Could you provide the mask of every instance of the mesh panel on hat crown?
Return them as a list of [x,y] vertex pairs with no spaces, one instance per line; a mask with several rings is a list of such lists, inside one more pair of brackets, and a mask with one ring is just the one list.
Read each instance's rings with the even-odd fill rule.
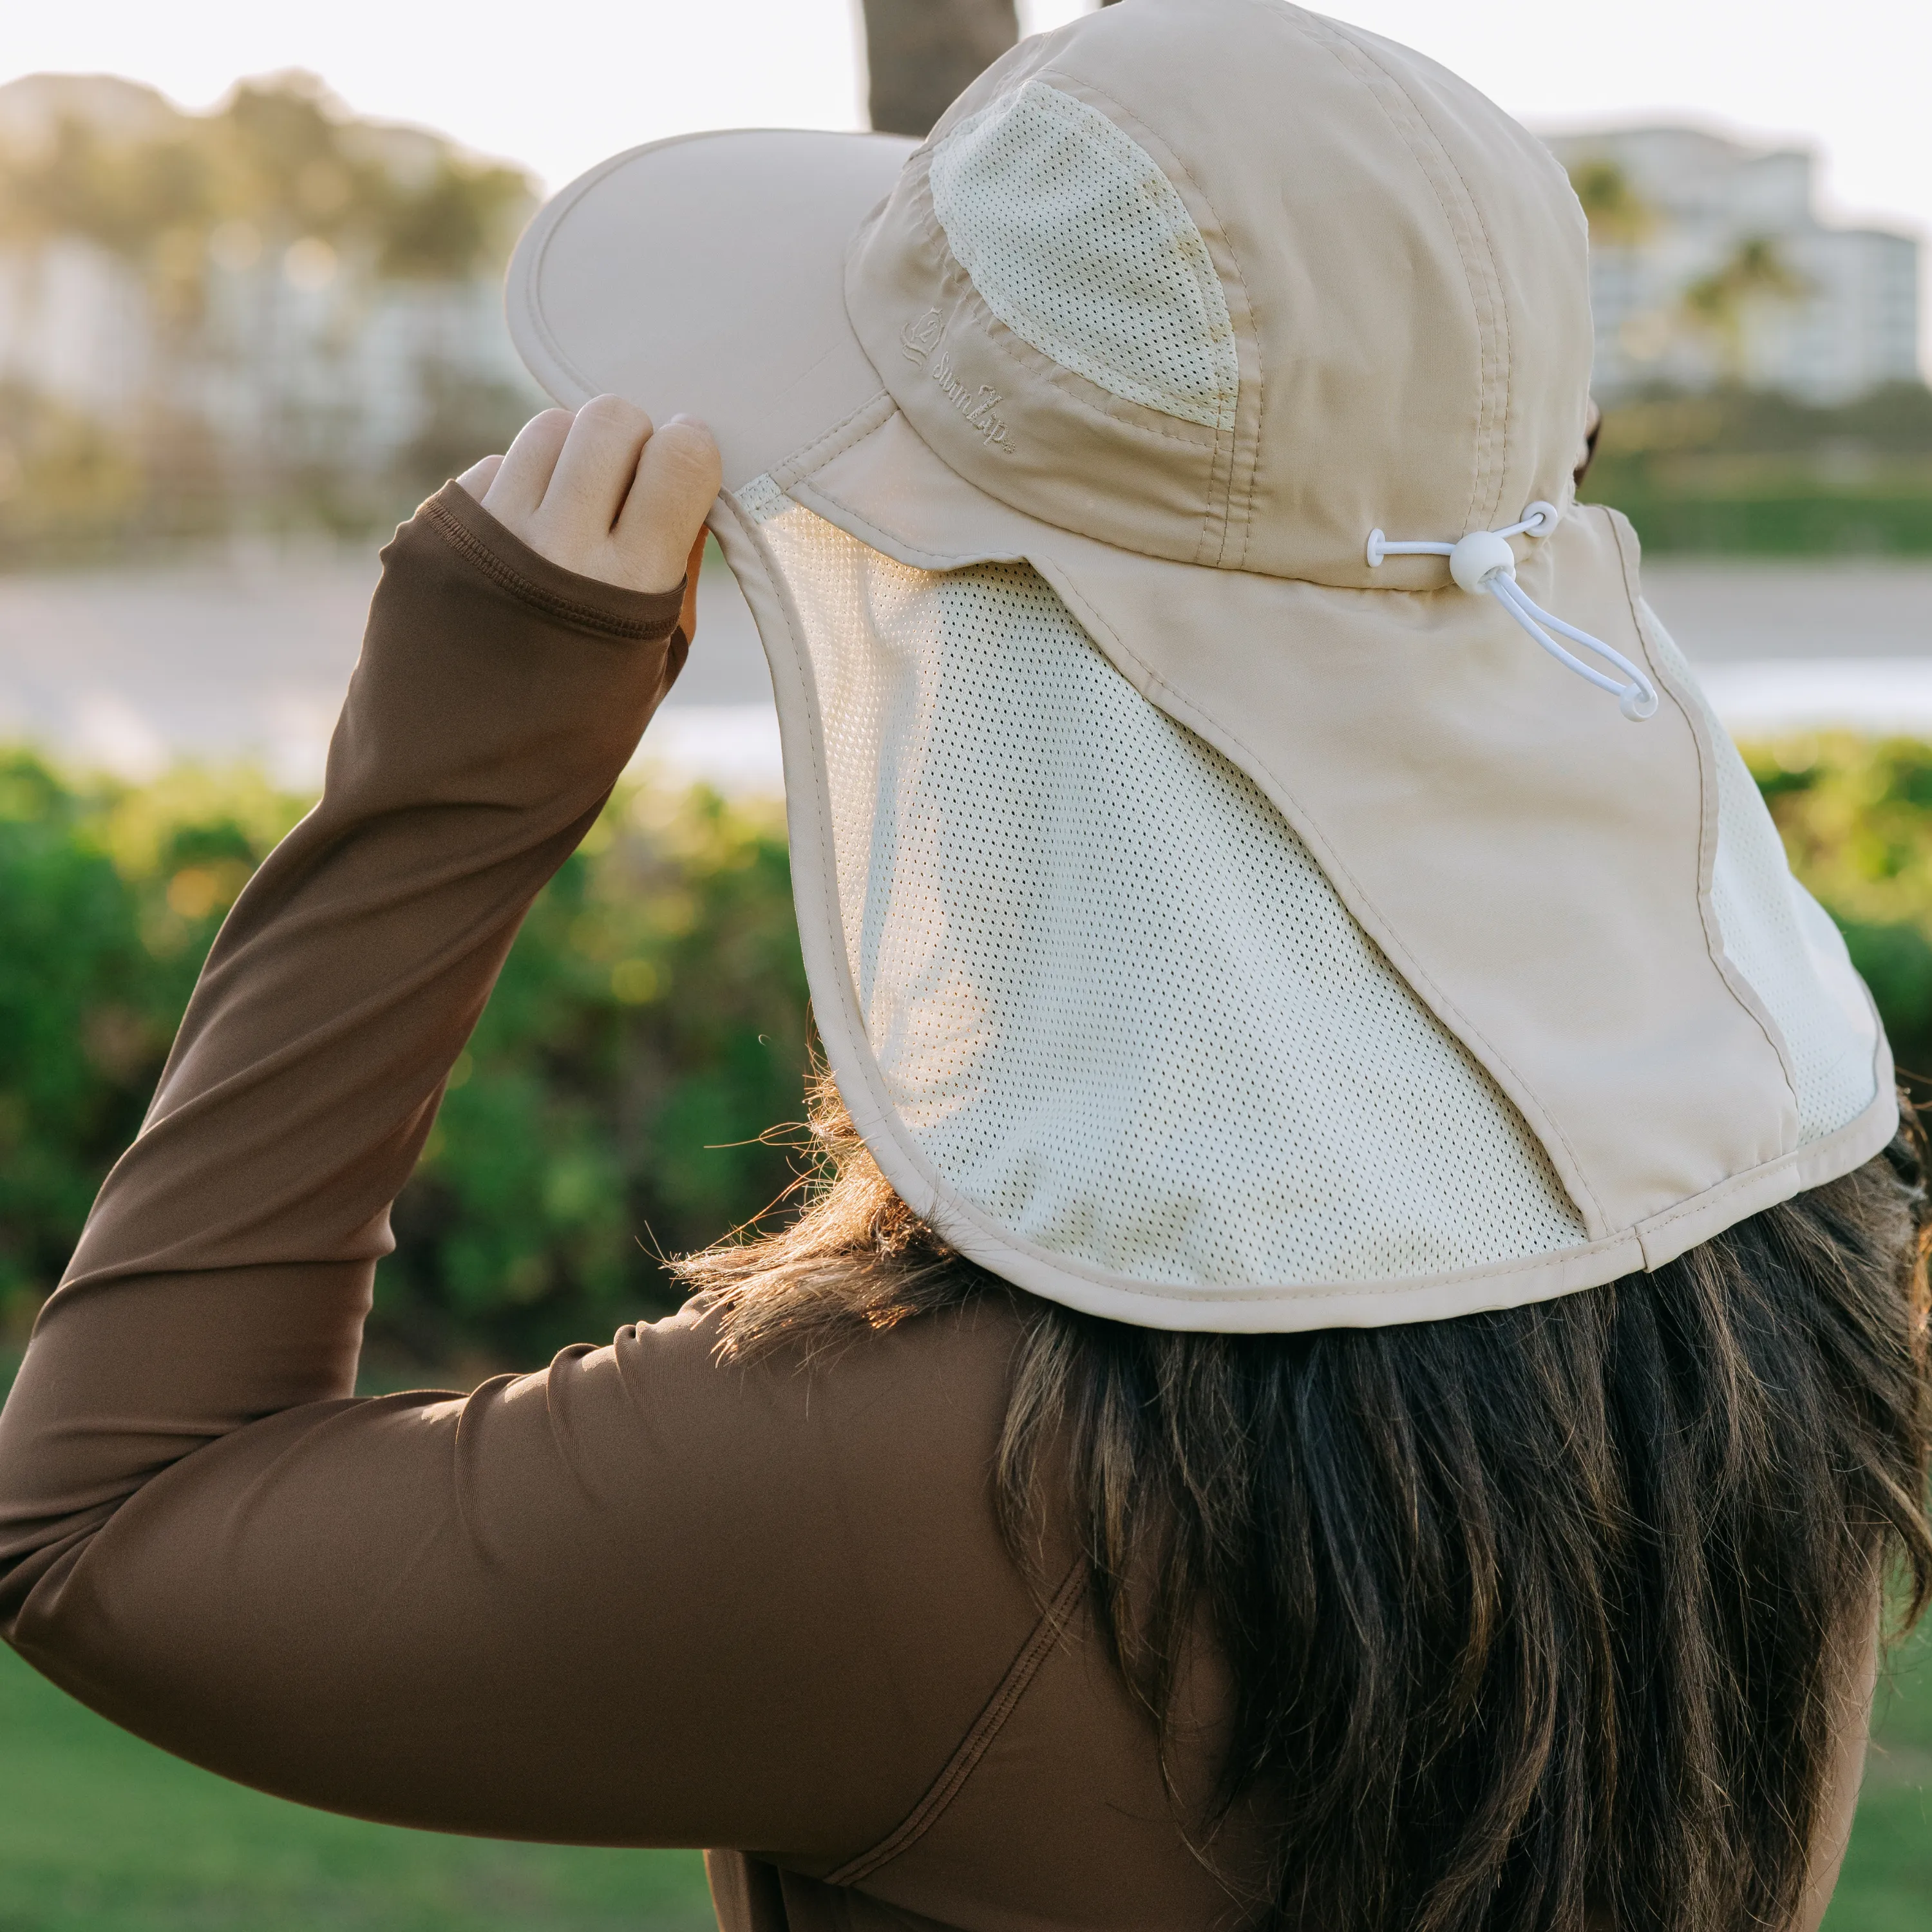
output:
[[1238,396],[1238,362],[1227,302],[1204,242],[1174,186],[1146,151],[1096,108],[1037,80],[962,122],[935,148],[930,175],[934,212],[953,253],[994,316],[1032,346],[1112,393],[1197,424],[1231,428]]

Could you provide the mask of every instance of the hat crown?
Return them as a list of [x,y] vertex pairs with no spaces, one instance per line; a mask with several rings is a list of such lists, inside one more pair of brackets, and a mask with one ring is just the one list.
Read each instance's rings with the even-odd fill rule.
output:
[[1180,561],[1346,585],[1418,588],[1441,581],[1441,566],[1414,560],[1370,577],[1362,546],[1375,526],[1460,535],[1514,520],[1532,500],[1567,505],[1586,412],[1592,349],[1584,219],[1560,166],[1538,142],[1473,89],[1409,50],[1274,0],[1130,0],[1018,46],[961,96],[854,242],[848,268],[848,310],[882,380],[923,440],[969,482],[1015,508],[1118,546]]

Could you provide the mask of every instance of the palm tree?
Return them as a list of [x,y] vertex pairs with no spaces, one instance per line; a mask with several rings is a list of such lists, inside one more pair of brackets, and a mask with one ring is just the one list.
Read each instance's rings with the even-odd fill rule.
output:
[[1755,236],[1741,239],[1730,256],[1712,272],[1691,283],[1684,291],[1681,303],[1690,325],[1715,338],[1728,376],[1735,381],[1744,380],[1748,323],[1752,314],[1766,307],[1795,303],[1810,292],[1810,281],[1785,260],[1774,240]]
[[1601,158],[1576,163],[1569,170],[1572,185],[1586,214],[1592,242],[1598,246],[1628,247],[1642,241],[1655,226],[1655,213],[1636,193],[1624,169],[1616,161]]

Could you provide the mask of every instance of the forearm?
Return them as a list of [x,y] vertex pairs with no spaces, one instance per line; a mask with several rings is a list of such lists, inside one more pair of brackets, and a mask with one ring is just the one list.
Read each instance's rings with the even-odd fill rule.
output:
[[147,1479],[202,1444],[263,1414],[348,1393],[376,1262],[388,1248],[388,1208],[417,1157],[448,1066],[476,1020],[526,907],[592,820],[677,666],[677,591],[654,597],[577,577],[530,552],[452,485],[404,528],[392,549],[330,758],[324,798],[250,883],[211,954],[142,1132],[104,1186],[64,1282],[44,1312],[0,1427],[0,1616],[10,1620],[28,1587]]
[[[250,883],[212,955],[142,1134],[104,1186],[66,1282],[48,1304],[0,1426],[0,1634],[76,1696],[169,1750],[283,1796],[404,1823],[518,1836],[787,1848],[832,1870],[890,1831],[932,1781],[1036,1626],[1040,1606],[1004,1551],[987,1484],[1013,1337],[1010,1317],[908,1323],[828,1384],[787,1364],[721,1362],[715,1327],[694,1310],[460,1397],[349,1395],[374,1268],[441,1087],[526,906],[596,813],[680,658],[677,596],[614,588],[669,581],[716,488],[716,469],[652,452],[636,412],[586,410],[532,424],[489,487],[544,548],[538,556],[455,488],[422,513],[391,552],[319,806]],[[613,573],[597,582],[544,560],[560,555]]]

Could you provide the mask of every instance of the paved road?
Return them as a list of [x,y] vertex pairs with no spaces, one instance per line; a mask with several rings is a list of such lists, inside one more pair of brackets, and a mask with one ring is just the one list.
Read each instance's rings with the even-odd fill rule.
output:
[[1814,724],[1844,725],[1864,730],[1932,734],[1932,564],[1864,560],[1827,562],[1658,560],[1645,566],[1648,600],[1698,668],[1706,692],[1732,730],[1741,737]]
[[[258,757],[284,782],[302,788],[318,782],[328,736],[355,659],[376,568],[373,556],[298,553],[247,554],[173,568],[0,577],[0,739],[39,742],[77,761],[140,778],[184,755],[212,760]],[[700,580],[700,643],[652,739],[670,762],[754,786],[776,770],[778,739],[762,650],[730,574],[717,564]]]
[[[34,739],[78,761],[140,776],[182,755],[214,760],[256,756],[290,785],[313,785],[356,650],[376,569],[372,554],[260,552],[163,568],[0,577],[0,738]],[[1932,563],[1682,562],[1659,560],[1646,569],[1648,593],[1735,729],[1765,729],[1813,718],[1932,732]],[[716,561],[701,580],[700,637],[692,659],[646,746],[659,761],[747,790],[776,787],[778,740],[762,653],[736,584]]]
[[1658,558],[1645,565],[1644,578],[1648,599],[1692,660],[1700,666],[1768,660],[1932,658],[1932,562],[1862,560],[1836,561],[1676,560]]

